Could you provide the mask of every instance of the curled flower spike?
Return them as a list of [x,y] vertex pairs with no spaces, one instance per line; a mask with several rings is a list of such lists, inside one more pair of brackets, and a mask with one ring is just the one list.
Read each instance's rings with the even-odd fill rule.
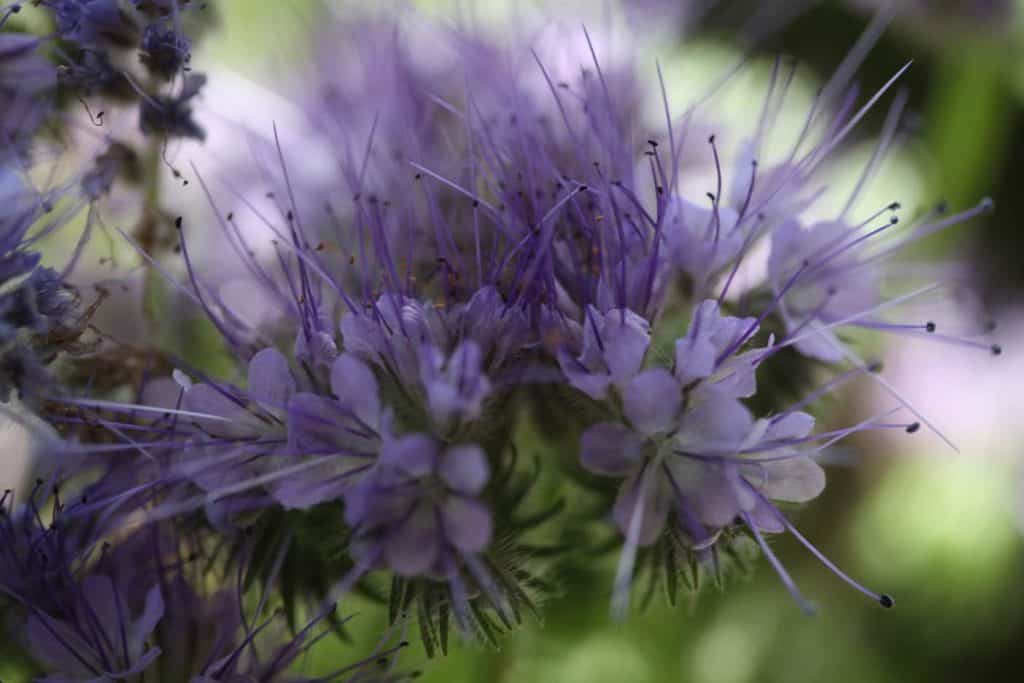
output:
[[[619,552],[611,599],[614,616],[625,616],[638,581],[647,572],[675,598],[680,576],[695,591],[703,574],[720,578],[745,546],[759,550],[803,609],[812,609],[770,547],[770,535],[788,533],[840,579],[887,608],[894,600],[861,586],[816,549],[790,520],[826,488],[824,464],[834,445],[868,430],[936,429],[889,384],[880,362],[860,358],[860,331],[875,331],[1002,352],[985,329],[964,334],[915,306],[948,293],[946,270],[899,265],[902,249],[990,210],[986,201],[956,215],[937,210],[900,224],[898,203],[860,216],[858,200],[901,135],[906,94],[894,95],[876,148],[835,213],[813,221],[825,166],[843,154],[860,121],[894,88],[907,66],[861,103],[852,78],[886,24],[877,18],[812,101],[794,138],[776,157],[766,153],[783,134],[777,115],[796,87],[795,65],[778,58],[746,128],[721,125],[720,97],[743,64],[678,109],[659,66],[646,79],[629,57],[606,51],[600,30],[524,27],[507,45],[479,31],[421,21],[344,19],[318,27],[313,87],[302,94],[302,143],[282,124],[264,132],[243,126],[254,159],[243,168],[192,167],[212,220],[162,210],[154,197],[169,138],[205,138],[197,114],[206,76],[189,71],[195,21],[205,2],[52,0],[41,5],[56,17],[56,40],[0,40],[0,73],[45,71],[35,52],[50,48],[60,66],[56,89],[91,98],[124,97],[147,139],[143,148],[109,134],[86,172],[40,196],[21,187],[0,208],[0,389],[24,390],[32,373],[65,347],[51,337],[76,323],[71,279],[107,198],[137,179],[147,188],[140,230],[118,230],[146,267],[146,322],[168,327],[163,308],[172,298],[183,314],[171,340],[146,332],[133,381],[104,381],[104,365],[85,363],[86,380],[39,390],[40,410],[62,435],[43,461],[76,491],[72,503],[53,501],[56,522],[44,525],[39,501],[0,516],[0,585],[53,675],[201,683],[296,681],[300,657],[347,623],[339,613],[357,595],[386,603],[388,627],[373,655],[316,679],[402,681],[394,638],[414,622],[428,657],[447,651],[450,631],[494,645],[528,615],[542,616],[561,579],[612,549]],[[821,400],[855,380],[881,383],[896,400],[893,410],[852,425],[822,425]],[[35,243],[87,207],[85,233],[63,272],[41,267]],[[153,226],[173,227],[175,254],[157,252]],[[21,85],[0,92],[12,102],[45,102]],[[4,160],[13,182],[21,148]],[[96,113],[96,129],[113,119]]]

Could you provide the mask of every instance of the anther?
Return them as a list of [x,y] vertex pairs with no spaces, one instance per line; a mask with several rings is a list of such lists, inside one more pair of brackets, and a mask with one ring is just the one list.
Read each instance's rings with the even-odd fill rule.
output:
[[183,220],[182,216],[177,216],[174,221],[174,225],[176,229],[181,230],[182,228],[182,224]]
[[884,368],[884,363],[880,360],[875,360],[866,366],[866,369],[870,372],[874,374],[878,374],[882,372]]
[[997,356],[1001,355],[1003,351],[1001,345],[997,344],[993,344],[990,348],[992,355]]
[[906,426],[905,432],[909,434],[913,434],[920,430],[920,422],[914,422]]
[[925,329],[928,333],[932,333],[936,331],[936,325],[933,321],[928,321],[925,325]]
[[881,606],[887,609],[893,608],[895,601],[890,595],[886,594],[881,594],[878,601]]

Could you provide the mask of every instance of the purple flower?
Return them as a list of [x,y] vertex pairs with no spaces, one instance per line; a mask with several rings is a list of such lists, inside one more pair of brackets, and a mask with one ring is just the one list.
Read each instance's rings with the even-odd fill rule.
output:
[[370,368],[351,353],[343,353],[335,360],[330,373],[331,398],[310,392],[298,392],[291,397],[287,406],[288,448],[290,458],[310,465],[278,481],[273,488],[274,497],[286,507],[304,509],[325,501],[340,499],[354,478],[367,470],[391,429],[392,411],[381,404],[377,380]]
[[460,344],[447,360],[439,350],[431,346],[423,347],[421,362],[421,378],[427,394],[427,401],[431,415],[438,429],[445,433],[455,420],[470,421],[479,417],[485,400],[491,391],[491,383],[483,373],[481,349],[475,341],[469,340]]
[[877,264],[864,260],[862,252],[855,248],[855,230],[840,221],[821,222],[804,229],[795,221],[786,221],[773,233],[769,272],[777,293],[794,276],[797,281],[781,296],[780,311],[791,333],[807,332],[795,345],[802,353],[827,362],[838,362],[844,358],[842,345],[834,331],[818,327],[867,312],[881,301],[880,287],[882,272]]
[[214,491],[256,476],[269,468],[268,459],[284,453],[287,447],[286,417],[288,404],[296,390],[296,382],[283,355],[274,349],[266,348],[254,355],[248,364],[248,383],[245,391],[229,386],[207,382],[190,385],[183,393],[181,407],[198,429],[181,453],[175,470],[205,490]]
[[419,358],[424,346],[440,349],[448,349],[449,333],[442,313],[432,305],[398,294],[381,296],[373,307],[366,312],[348,312],[342,318],[340,324],[345,350],[358,357],[383,367],[405,386],[414,388],[420,380]]
[[744,398],[752,396],[756,390],[756,367],[764,357],[764,350],[752,350],[737,354],[738,350],[758,332],[758,321],[753,318],[739,318],[722,315],[718,303],[707,299],[695,308],[693,319],[685,336],[675,342],[675,376],[685,387],[699,381],[695,394],[711,391],[729,398]]
[[571,385],[596,400],[602,400],[612,384],[620,389],[640,370],[650,341],[649,323],[634,312],[624,309],[611,310],[603,314],[591,306],[587,311],[583,327],[582,347],[579,356],[573,357],[566,348],[559,351],[558,360],[563,372]]
[[346,520],[355,532],[353,551],[359,561],[371,566],[385,566],[404,576],[450,577],[459,570],[459,557],[480,552],[488,545],[492,532],[491,514],[479,497],[491,474],[484,451],[474,443],[446,447],[428,435],[415,433],[386,441],[375,465],[356,485],[345,492]]
[[616,591],[616,606],[623,607],[636,549],[657,542],[670,519],[698,553],[714,544],[722,530],[742,519],[759,531],[781,532],[786,528],[771,501],[807,502],[817,496],[824,487],[824,472],[802,451],[815,422],[809,415],[794,410],[769,420],[755,420],[738,398],[751,396],[756,389],[755,370],[764,355],[763,349],[738,353],[757,331],[757,320],[722,316],[717,303],[709,299],[697,307],[687,335],[676,342],[675,373],[659,367],[637,373],[619,386],[622,421],[604,421],[591,426],[581,436],[580,455],[584,468],[596,474],[623,479],[611,516],[626,539]]

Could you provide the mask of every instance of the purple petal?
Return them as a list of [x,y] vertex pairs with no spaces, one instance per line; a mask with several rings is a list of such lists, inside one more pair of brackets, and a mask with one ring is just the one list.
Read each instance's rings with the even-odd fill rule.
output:
[[801,439],[810,434],[815,424],[815,417],[803,412],[793,412],[771,422],[765,436],[767,440]]
[[604,398],[611,380],[611,376],[604,373],[592,373],[584,365],[562,348],[558,353],[558,360],[561,368],[571,386],[584,393],[596,401]]
[[288,405],[287,427],[288,433],[288,451],[294,455],[358,454],[366,455],[368,451],[376,450],[376,435],[366,432],[364,427],[355,424],[349,412],[337,402],[311,393],[298,393],[293,396]]
[[414,479],[422,479],[432,474],[437,466],[440,448],[438,443],[428,435],[420,433],[416,433],[386,442],[381,451],[378,461],[380,465],[398,470],[407,476]]
[[203,430],[213,434],[231,437],[250,436],[259,428],[259,423],[244,407],[226,396],[224,392],[204,383],[194,385],[187,390],[182,400],[182,408],[188,411],[210,416],[214,419],[193,418]]
[[581,438],[580,447],[580,457],[584,468],[594,473],[614,477],[623,477],[634,471],[641,460],[641,451],[644,441],[638,434],[621,424],[605,422],[594,425],[585,431]]
[[267,406],[283,410],[296,389],[295,381],[292,375],[285,357],[274,348],[265,348],[253,356],[249,363],[248,370],[248,394],[251,399]]
[[670,465],[674,480],[685,498],[689,508],[701,523],[713,529],[721,528],[730,524],[743,512],[754,505],[754,496],[748,491],[742,496],[743,490],[739,488],[744,483],[740,481],[735,467],[709,464],[684,457],[672,460]]
[[724,361],[711,379],[717,392],[733,398],[746,398],[752,396],[756,391],[756,378],[757,364],[764,355],[763,350],[753,350],[742,354],[731,357]]
[[819,496],[825,487],[825,475],[823,470],[816,462],[805,456],[783,460],[779,460],[763,464],[766,475],[763,481],[750,477],[753,483],[770,499],[801,503],[809,501]]
[[651,435],[668,431],[676,425],[682,401],[682,389],[673,375],[663,368],[657,368],[641,373],[630,380],[623,391],[623,403],[624,413],[634,427],[642,434]]
[[663,530],[672,501],[671,494],[663,477],[657,476],[647,477],[647,484],[643,485],[644,478],[642,473],[637,473],[623,482],[613,509],[613,517],[620,531],[624,536],[628,536],[635,513],[641,515],[639,532],[637,542],[639,546],[646,546],[655,542]]
[[475,499],[454,495],[446,500],[441,509],[445,537],[453,546],[466,553],[478,552],[484,549],[490,541],[492,533],[492,521],[490,512],[484,504]]
[[442,541],[441,533],[436,523],[436,518],[430,506],[420,505],[399,528],[392,532],[385,549],[385,561],[392,570],[404,576],[417,576],[426,573],[435,563],[439,554]]
[[804,337],[805,333],[816,329],[816,324],[812,322],[804,331],[800,332],[801,340],[794,344],[795,348],[804,355],[828,363],[838,363],[844,359],[843,344],[831,329],[820,329],[815,332]]
[[763,500],[758,499],[753,508],[748,513],[751,519],[760,531],[772,533],[781,533],[785,531],[785,527],[779,517],[779,514],[773,506]]
[[486,456],[482,448],[474,444],[468,444],[453,447],[446,450],[441,459],[438,469],[438,474],[451,490],[470,495],[476,495],[485,487],[490,475],[490,470]]
[[332,391],[338,398],[340,403],[348,408],[366,425],[375,429],[380,423],[380,408],[378,383],[371,369],[363,362],[351,354],[345,352],[337,358],[332,367],[330,379]]
[[704,379],[712,374],[717,354],[715,349],[708,337],[702,335],[697,337],[687,336],[676,341],[675,348],[675,373],[681,384],[685,385],[689,384],[695,380]]
[[649,325],[646,320],[632,311],[619,309],[610,311],[604,315],[604,323],[601,331],[604,348],[604,358],[613,380],[617,383],[624,383],[639,371],[650,342]]
[[698,402],[684,412],[676,439],[680,449],[699,453],[703,450],[720,451],[730,448],[738,448],[750,432],[753,424],[753,419],[748,409],[736,399],[726,396],[720,396],[712,392],[701,392]]
[[147,592],[143,612],[133,624],[131,630],[132,644],[140,651],[146,640],[153,632],[160,621],[163,617],[165,608],[163,597],[159,585],[155,585]]

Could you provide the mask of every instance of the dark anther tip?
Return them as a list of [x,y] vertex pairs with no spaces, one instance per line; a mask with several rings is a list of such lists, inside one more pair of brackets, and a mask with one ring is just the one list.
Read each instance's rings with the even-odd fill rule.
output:
[[716,139],[716,135],[714,134],[712,134],[709,138],[708,140],[709,144],[714,144]]
[[898,202],[894,202],[889,205],[888,209],[893,211],[898,210],[901,208],[901,204]]
[[658,147],[658,143],[656,140],[650,139],[646,142],[652,147]]
[[895,601],[890,595],[886,594],[881,594],[878,601],[881,606],[887,609],[893,608]]
[[1001,345],[997,344],[993,344],[990,348],[992,355],[997,356],[1001,355],[1003,351]]
[[990,198],[986,197],[980,202],[979,207],[982,210],[986,212],[990,212],[995,209],[995,205],[994,201]]
[[867,365],[867,370],[872,373],[877,374],[882,372],[884,368],[884,364],[881,360],[877,360]]
[[925,330],[930,333],[932,333],[936,331],[936,325],[933,321],[928,321],[925,325]]
[[920,430],[920,422],[913,422],[907,426],[905,431],[909,434],[913,434]]
[[183,227],[182,226],[183,219],[181,216],[177,216],[174,221],[175,228],[179,230]]

